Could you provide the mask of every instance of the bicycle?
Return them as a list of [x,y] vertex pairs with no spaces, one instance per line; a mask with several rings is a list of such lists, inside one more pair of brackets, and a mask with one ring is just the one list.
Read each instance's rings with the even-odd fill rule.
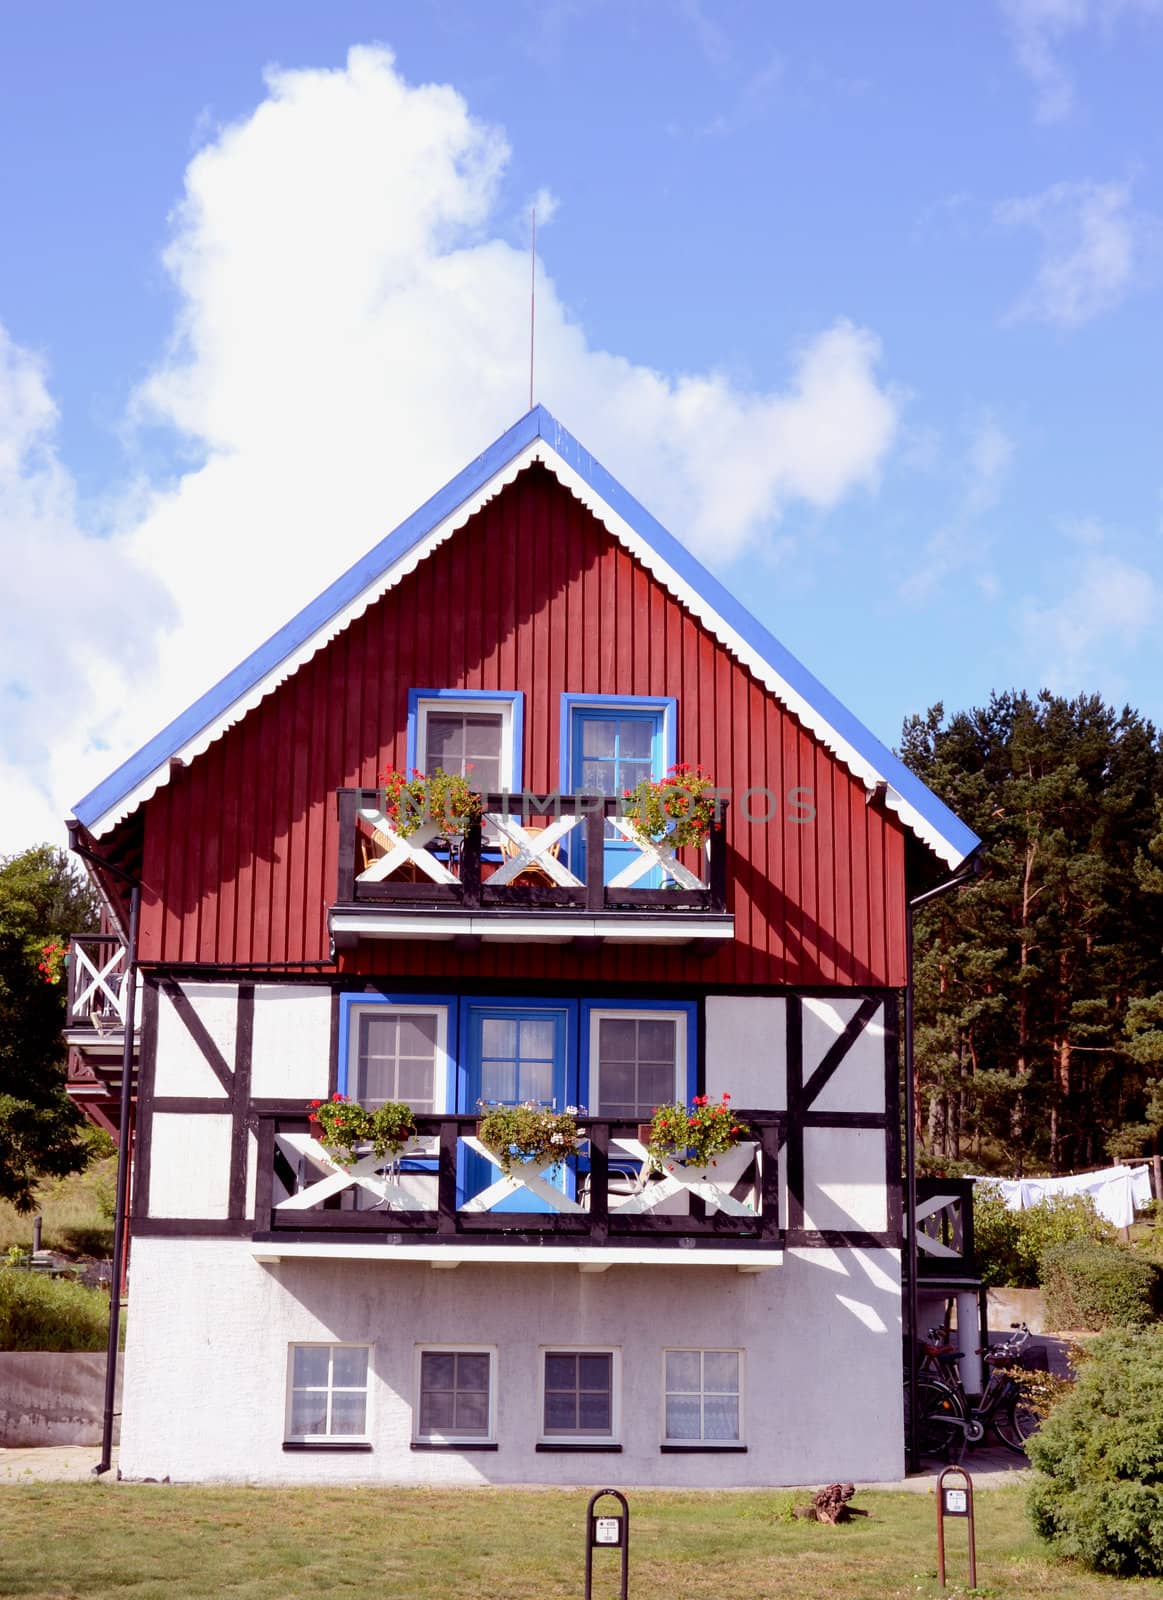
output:
[[[1003,1445],[1017,1454],[1025,1454],[1025,1443],[1039,1425],[1039,1417],[1026,1398],[1020,1380],[1014,1376],[1013,1367],[1020,1366],[1031,1336],[1026,1323],[1012,1324],[1013,1333],[1001,1344],[978,1348],[989,1368],[989,1379],[980,1400],[975,1406],[968,1403],[957,1363],[964,1353],[949,1343],[945,1328],[932,1329],[922,1345],[921,1373],[917,1384],[938,1385],[936,1390],[927,1388],[925,1405],[919,1404],[923,1436],[945,1441],[944,1450],[927,1452],[948,1454],[955,1444],[955,1429],[961,1429],[963,1444],[978,1444],[984,1437],[987,1429],[991,1427]],[[927,1407],[935,1408],[935,1419],[927,1415]]]

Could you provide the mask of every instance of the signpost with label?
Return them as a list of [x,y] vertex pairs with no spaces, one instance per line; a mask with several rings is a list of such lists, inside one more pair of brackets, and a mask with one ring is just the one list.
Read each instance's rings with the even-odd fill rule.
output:
[[[972,1478],[967,1470],[952,1466],[944,1469],[937,1479],[938,1577],[941,1587],[946,1585],[945,1536],[945,1517],[967,1520],[968,1539],[969,1587],[973,1590],[977,1587]],[[952,1475],[961,1482],[945,1482]]]
[[[585,1600],[592,1600],[592,1576],[593,1554],[596,1547],[620,1550],[620,1600],[628,1600],[628,1570],[629,1512],[627,1500],[619,1490],[604,1489],[596,1492],[589,1501],[586,1516],[587,1525],[586,1538]],[[600,1515],[595,1509],[599,1501],[611,1497],[619,1503],[620,1510],[615,1511],[610,1507]]]

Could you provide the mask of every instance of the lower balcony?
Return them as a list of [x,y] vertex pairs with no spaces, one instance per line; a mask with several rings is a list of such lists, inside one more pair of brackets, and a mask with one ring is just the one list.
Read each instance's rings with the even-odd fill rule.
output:
[[734,936],[733,916],[726,910],[726,805],[721,805],[721,820],[700,850],[676,850],[638,836],[622,814],[618,798],[578,795],[485,794],[482,817],[462,838],[447,838],[427,820],[403,836],[386,812],[383,790],[339,790],[339,868],[336,898],[329,910],[328,927],[335,949],[352,948],[360,939],[445,940],[467,949],[484,942],[701,944],[709,950]]
[[704,1169],[670,1162],[653,1172],[639,1123],[579,1116],[583,1141],[579,1153],[556,1167],[528,1163],[506,1177],[477,1137],[476,1115],[417,1115],[417,1135],[394,1162],[369,1152],[342,1166],[320,1144],[305,1113],[287,1110],[260,1113],[254,1255],[265,1262],[305,1256],[332,1260],[343,1256],[425,1261],[442,1268],[473,1261],[576,1264],[583,1271],[603,1271],[614,1265],[712,1265],[756,1273],[780,1264],[782,1242],[778,1156],[783,1139],[784,1116],[768,1112],[738,1112],[752,1135]]

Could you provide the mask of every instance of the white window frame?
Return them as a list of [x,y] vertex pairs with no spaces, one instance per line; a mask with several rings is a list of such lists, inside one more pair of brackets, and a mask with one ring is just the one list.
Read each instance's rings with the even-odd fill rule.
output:
[[[713,1346],[665,1346],[661,1353],[660,1386],[661,1390],[660,1443],[672,1451],[687,1449],[705,1451],[718,1449],[737,1450],[745,1446],[745,1352],[743,1348],[717,1345]],[[738,1359],[738,1434],[734,1439],[672,1438],[667,1433],[667,1397],[670,1392],[667,1386],[667,1355],[672,1354],[735,1354]],[[705,1385],[699,1390],[700,1400],[705,1400],[706,1392]]]
[[589,1012],[589,1080],[588,1096],[595,1115],[601,1115],[600,1050],[601,1023],[604,1019],[640,1021],[672,1021],[676,1024],[673,1087],[672,1103],[686,1104],[688,1089],[688,1048],[687,1035],[688,1013],[683,1010],[670,1011],[651,1008],[638,1010],[620,1007],[590,1007]]
[[[284,1426],[284,1442],[292,1444],[331,1446],[370,1444],[372,1432],[372,1385],[374,1345],[364,1341],[308,1340],[293,1340],[288,1342],[287,1351]],[[329,1353],[339,1349],[362,1349],[368,1353],[365,1384],[362,1391],[365,1399],[365,1428],[361,1434],[335,1433],[331,1432],[308,1434],[292,1432],[293,1398],[297,1388],[302,1389],[307,1386],[296,1386],[294,1382],[295,1351],[302,1348],[326,1349]],[[333,1358],[328,1359],[327,1411],[330,1418],[332,1394],[337,1390],[332,1381]],[[339,1386],[339,1393],[357,1393],[361,1391],[350,1386]]]
[[499,714],[501,718],[500,778],[499,787],[501,792],[511,792],[514,785],[514,701],[510,698],[493,700],[475,697],[461,699],[450,697],[429,698],[419,697],[416,702],[415,766],[427,774],[427,740],[428,718],[431,713]]
[[[444,1445],[466,1447],[491,1445],[496,1443],[497,1382],[498,1362],[498,1346],[464,1341],[417,1343],[414,1348],[413,1378],[412,1443],[422,1445]],[[422,1391],[422,1357],[426,1354],[485,1354],[488,1358],[488,1411],[487,1432],[483,1434],[462,1434],[437,1432],[421,1433],[420,1426]]]
[[451,1109],[449,1098],[451,1070],[448,1045],[449,1029],[449,1009],[448,1005],[375,1000],[352,1003],[348,1016],[348,1054],[346,1080],[348,1098],[358,1099],[359,1048],[362,1017],[367,1016],[382,1017],[398,1014],[433,1016],[437,1022],[437,1031],[434,1070],[433,1114],[441,1114]]
[[[622,1424],[621,1381],[621,1347],[592,1342],[574,1344],[556,1343],[540,1346],[538,1350],[539,1371],[538,1376],[538,1444],[551,1447],[556,1445],[604,1447],[621,1444]],[[548,1433],[545,1428],[546,1372],[548,1355],[573,1355],[575,1354],[611,1355],[611,1426],[609,1434],[583,1433]]]

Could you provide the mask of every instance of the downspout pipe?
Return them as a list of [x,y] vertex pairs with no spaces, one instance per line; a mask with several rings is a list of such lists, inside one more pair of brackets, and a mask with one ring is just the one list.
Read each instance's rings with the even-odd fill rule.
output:
[[905,1248],[908,1290],[906,1305],[905,1345],[910,1427],[907,1442],[907,1465],[910,1472],[920,1471],[919,1432],[915,1425],[917,1413],[917,1378],[916,1345],[919,1316],[918,1251],[916,1224],[917,1194],[915,1118],[916,1110],[914,979],[914,914],[923,905],[975,877],[981,865],[976,850],[961,866],[955,875],[908,901],[906,911],[905,1070]]
[[70,825],[70,848],[100,870],[113,872],[130,885],[130,909],[125,971],[126,999],[124,1020],[117,1177],[109,1323],[108,1327],[101,1455],[91,1472],[100,1475],[110,1470],[119,1349],[122,1269],[127,1229],[134,1044],[136,1015],[137,961],[141,884],[122,868],[103,860],[80,841],[78,825]]

